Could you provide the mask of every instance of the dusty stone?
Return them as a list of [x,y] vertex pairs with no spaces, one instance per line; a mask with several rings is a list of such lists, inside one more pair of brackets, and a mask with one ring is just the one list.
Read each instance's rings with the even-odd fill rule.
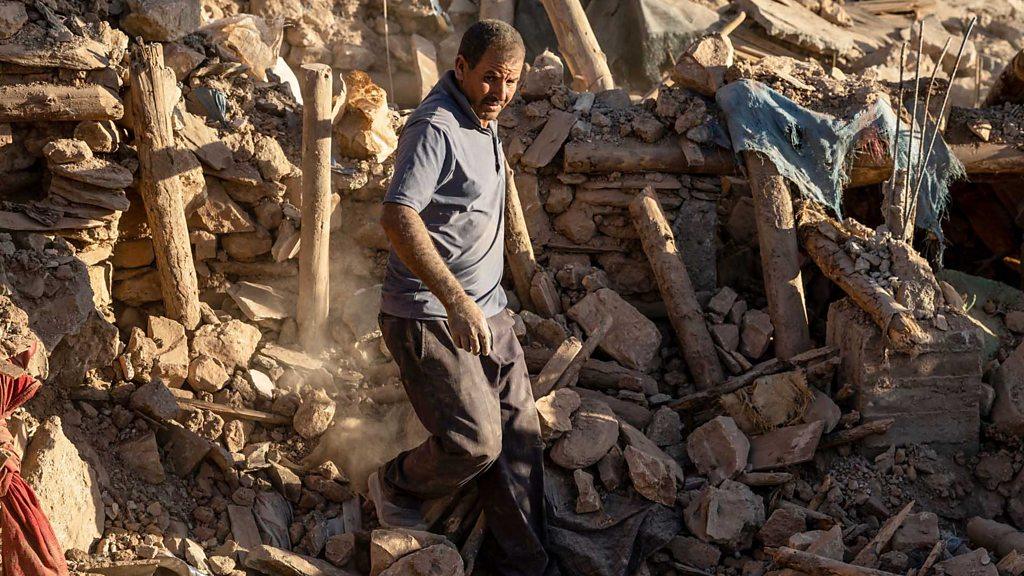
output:
[[152,241],[146,237],[141,239],[121,241],[115,245],[111,259],[111,261],[116,268],[139,268],[151,265],[155,260],[155,256]]
[[785,546],[792,535],[806,531],[807,527],[806,518],[802,512],[788,508],[778,508],[772,514],[758,533],[758,537],[765,546],[774,547]]
[[749,441],[731,417],[719,416],[693,431],[687,439],[687,453],[701,474],[705,474],[714,485],[724,480],[733,478],[746,468],[750,446]]
[[596,512],[602,508],[602,501],[594,485],[594,479],[592,475],[581,469],[574,470],[573,476],[577,490],[576,513],[581,514]]
[[335,535],[328,538],[325,547],[325,558],[336,566],[342,567],[352,559],[355,549],[355,538],[353,533]]
[[627,472],[627,465],[622,451],[617,445],[613,445],[606,455],[597,463],[598,473],[602,483],[608,491],[613,491],[623,484],[625,480]]
[[374,83],[366,73],[356,70],[345,74],[344,78],[348,91],[348,96],[345,107],[345,115],[334,125],[334,142],[343,156],[361,159],[374,159],[378,162],[383,162],[397,147],[397,136],[392,126],[385,91]]
[[347,576],[346,572],[333,566],[328,562],[265,545],[260,545],[250,549],[245,559],[245,566],[264,574],[279,576]]
[[572,430],[572,416],[581,405],[581,400],[579,396],[573,389],[561,388],[536,401],[536,405],[541,424],[543,434],[546,439],[555,438],[561,434]]
[[439,544],[413,553],[400,559],[385,571],[381,572],[379,576],[464,576],[463,560],[458,552],[450,546]]
[[195,332],[192,343],[192,351],[194,356],[207,356],[220,362],[227,370],[232,371],[237,368],[246,368],[261,338],[260,329],[239,320],[233,319],[217,325],[204,325]]
[[917,549],[930,549],[940,537],[938,519],[938,515],[926,511],[908,515],[894,535],[892,542],[892,550],[904,552]]
[[131,407],[159,421],[170,421],[176,419],[180,411],[175,397],[166,386],[157,379],[138,388],[132,395],[130,401]]
[[663,447],[678,444],[682,442],[681,421],[679,414],[670,408],[666,407],[662,407],[655,411],[649,424],[646,429],[646,434],[649,439],[656,444]]
[[675,67],[672,71],[672,78],[677,84],[694,90],[706,96],[714,96],[717,91],[724,83],[724,72],[733,64],[734,52],[731,40],[719,34],[712,34],[699,40],[680,56]]
[[210,571],[207,562],[207,557],[205,551],[201,545],[193,540],[186,538],[183,545],[184,557],[188,564],[202,571]]
[[605,403],[588,399],[583,399],[572,420],[572,430],[563,435],[556,443],[550,453],[551,460],[564,468],[574,470],[588,467],[598,462],[615,443],[618,437],[619,425],[614,413]]
[[733,324],[714,324],[709,326],[709,330],[713,339],[717,345],[729,352],[736,352],[740,343],[740,334],[739,327]]
[[627,446],[624,454],[628,467],[630,477],[637,492],[646,498],[653,501],[670,507],[674,506],[676,499],[676,478],[674,473],[664,461],[648,454],[632,446]]
[[440,545],[455,548],[442,536],[427,532],[404,529],[380,529],[372,531],[370,539],[370,576],[378,576],[393,565],[400,559],[418,551]]
[[164,64],[173,71],[177,80],[181,82],[185,80],[189,74],[205,60],[205,55],[182,44],[173,42],[164,43]]
[[727,479],[718,487],[707,485],[685,510],[684,519],[689,530],[703,541],[710,542],[736,550],[744,549],[750,546],[754,532],[765,522],[765,512],[762,498],[753,493],[746,485]]
[[234,558],[227,556],[211,556],[207,558],[207,564],[211,572],[216,576],[231,576],[235,570],[236,562]]
[[1024,311],[1015,310],[1008,312],[1005,316],[1005,322],[1008,329],[1015,333],[1020,334],[1024,333]]
[[144,40],[165,42],[176,40],[199,29],[203,22],[201,3],[199,0],[127,0],[129,12],[122,20],[121,24],[125,32],[131,37],[142,36]]
[[657,119],[649,115],[642,115],[634,119],[632,125],[633,131],[642,141],[650,143],[658,141],[665,135],[666,131],[665,126]]
[[816,421],[823,422],[825,433],[831,432],[838,424],[842,415],[841,408],[826,394],[817,389],[812,387],[811,391],[814,397],[804,413],[803,418],[803,422],[808,423]]
[[192,360],[189,366],[188,379],[189,384],[193,390],[211,393],[217,392],[224,388],[230,378],[230,376],[221,363],[215,359],[208,356],[199,356]]
[[574,201],[566,210],[555,217],[552,223],[554,229],[572,242],[578,244],[585,244],[591,240],[597,232],[597,228],[594,218],[593,210],[589,204],[578,201]]
[[150,484],[161,485],[166,478],[154,432],[149,432],[135,439],[126,441],[118,446],[117,451],[121,460],[126,466],[137,474],[141,479]]
[[59,176],[108,190],[122,190],[131,186],[133,182],[132,172],[122,166],[110,161],[96,157],[92,157],[87,159],[76,162],[64,164],[56,164],[50,163],[49,167],[52,173]]
[[728,314],[737,300],[738,295],[731,287],[723,287],[710,299],[707,306],[707,310],[723,318]]
[[936,570],[947,576],[998,576],[998,571],[995,563],[984,548],[979,548],[972,551],[938,563],[935,566]]
[[69,138],[64,138],[51,141],[44,146],[42,151],[48,161],[54,164],[66,164],[80,162],[93,158],[92,151],[88,145],[81,140]]
[[4,1],[0,3],[0,40],[9,38],[18,32],[28,21],[28,15],[25,7],[25,3],[20,1]]
[[83,458],[78,448],[65,435],[59,418],[51,417],[44,422],[36,432],[26,450],[22,462],[22,476],[35,492],[42,510],[47,516],[63,549],[91,550],[93,543],[103,535],[104,507],[101,498],[97,472]]
[[325,432],[333,420],[336,408],[335,404],[327,395],[325,391],[318,389],[310,391],[305,394],[293,420],[293,426],[300,435],[307,439],[317,438]]
[[269,253],[273,246],[273,237],[267,230],[260,226],[256,226],[254,231],[228,234],[221,237],[221,244],[228,256],[235,260],[244,262],[253,261],[259,256]]
[[545,210],[552,214],[560,214],[567,210],[573,201],[574,195],[572,188],[564,185],[552,185],[549,189],[547,198],[545,199],[544,206]]
[[267,181],[280,181],[298,169],[289,161],[277,140],[270,137],[263,137],[256,140],[254,151],[254,158],[261,174]]
[[773,327],[769,314],[759,310],[751,310],[744,314],[741,335],[741,342],[740,351],[747,357],[753,360],[761,358],[765,353],[769,345],[773,331]]
[[255,231],[255,224],[248,212],[228,196],[222,185],[215,183],[215,179],[209,179],[206,200],[193,212],[188,217],[187,222],[190,230],[202,230],[216,234],[229,234]]
[[587,333],[591,333],[599,327],[603,313],[609,315],[613,321],[612,328],[600,344],[600,348],[627,367],[646,372],[653,367],[661,342],[661,334],[654,323],[612,290],[607,288],[603,288],[590,293],[567,311],[568,316],[581,325]]
[[668,543],[668,549],[673,558],[680,563],[702,570],[711,570],[720,563],[721,551],[715,546],[689,536],[676,536]]
[[156,316],[148,317],[147,336],[156,343],[157,347],[153,375],[160,378],[169,386],[175,388],[180,387],[187,377],[189,365],[189,354],[187,337],[184,328],[180,323],[168,318]]
[[533,65],[523,76],[519,91],[525,100],[539,100],[548,98],[556,87],[563,85],[564,71],[564,65],[559,57],[547,49],[534,59]]

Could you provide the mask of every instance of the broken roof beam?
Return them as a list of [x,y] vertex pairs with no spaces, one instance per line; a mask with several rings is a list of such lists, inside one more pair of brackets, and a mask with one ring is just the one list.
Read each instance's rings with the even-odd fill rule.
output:
[[580,91],[592,91],[597,92],[614,88],[614,83],[605,55],[600,46],[579,0],[541,0],[557,37],[560,51],[564,57],[574,79],[574,88]]
[[38,68],[57,68],[71,70],[95,70],[110,67],[109,47],[97,41],[82,37],[77,37],[73,42],[49,43],[42,45],[30,45],[11,43],[0,45],[0,62]]
[[118,120],[124,116],[124,106],[120,98],[107,88],[94,84],[77,87],[45,83],[36,83],[5,86],[0,86],[0,122],[33,122]]

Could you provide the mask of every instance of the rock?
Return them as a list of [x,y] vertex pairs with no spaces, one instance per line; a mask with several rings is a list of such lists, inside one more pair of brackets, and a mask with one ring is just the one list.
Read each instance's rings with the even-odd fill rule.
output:
[[370,576],[378,576],[393,565],[400,559],[418,551],[439,545],[455,547],[442,536],[427,532],[404,529],[379,529],[372,532],[370,538]]
[[333,421],[336,409],[335,403],[328,397],[325,391],[319,389],[307,391],[303,396],[302,401],[293,419],[293,427],[301,436],[307,439],[315,439],[324,433]]
[[927,511],[908,515],[893,536],[892,549],[897,551],[906,552],[917,549],[929,550],[940,537],[938,519],[936,514]]
[[720,34],[711,34],[700,39],[680,56],[671,74],[672,78],[678,85],[689,88],[706,96],[714,96],[717,91],[724,83],[725,71],[733,64],[734,50],[730,40]]
[[385,571],[381,572],[379,576],[464,576],[463,560],[457,551],[448,545],[435,545],[401,558]]
[[108,190],[122,190],[129,187],[133,184],[133,177],[131,172],[122,166],[107,160],[95,157],[90,158],[76,162],[64,164],[49,164],[50,171],[54,174],[72,180]]
[[759,310],[751,310],[744,314],[741,335],[741,345],[740,350],[744,355],[752,360],[760,359],[767,351],[773,331],[773,327],[769,314]]
[[802,512],[789,508],[777,508],[772,514],[758,533],[758,537],[765,546],[772,547],[786,546],[792,534],[800,533],[807,530],[806,516]]
[[791,547],[813,553],[828,558],[840,561],[844,560],[846,549],[843,539],[842,526],[838,524],[827,530],[817,530],[792,535],[787,543]]
[[187,217],[187,222],[190,230],[201,230],[216,234],[229,234],[255,231],[255,224],[248,212],[228,196],[222,185],[212,178],[208,182],[206,201]]
[[555,217],[552,223],[555,230],[575,244],[585,244],[591,240],[597,232],[597,228],[594,218],[593,208],[588,204],[575,200],[566,210]]
[[90,550],[94,542],[102,536],[104,525],[104,507],[101,497],[97,473],[82,457],[78,448],[65,436],[60,420],[52,416],[40,426],[26,448],[21,467],[23,477],[36,493],[42,510],[46,514],[63,549]]
[[633,120],[632,125],[633,132],[644,142],[651,143],[658,141],[666,134],[666,127],[656,118],[650,115],[645,114],[639,116]]
[[355,533],[347,533],[331,536],[327,541],[325,547],[325,558],[336,566],[342,567],[348,563],[352,558],[355,551]]
[[597,464],[599,476],[604,487],[609,491],[613,491],[623,484],[625,480],[627,472],[627,465],[622,451],[617,445],[613,445],[606,455]]
[[55,164],[66,164],[80,162],[93,158],[92,151],[88,145],[81,140],[69,138],[51,140],[43,148],[42,152],[49,162]]
[[188,341],[184,327],[178,322],[168,318],[157,316],[148,316],[147,335],[157,346],[153,375],[160,378],[170,387],[179,388],[188,376],[189,358]]
[[561,388],[536,401],[536,405],[541,424],[543,435],[545,439],[555,438],[563,433],[572,430],[572,416],[582,403],[579,396],[573,389]]
[[263,372],[253,369],[249,369],[246,373],[246,378],[249,383],[261,398],[265,400],[272,400],[274,397],[274,393],[276,386],[269,376]]
[[816,421],[821,421],[824,426],[823,432],[827,433],[830,432],[837,426],[842,415],[841,410],[831,397],[816,388],[809,387],[814,397],[804,413],[803,418],[803,422],[808,423]]
[[376,284],[356,291],[343,305],[341,317],[346,326],[352,331],[357,341],[365,341],[380,335],[380,328],[378,322],[378,316],[380,309],[382,294],[382,285]]
[[257,139],[255,145],[254,156],[257,166],[263,178],[269,181],[279,182],[289,175],[297,171],[296,167],[289,161],[277,140],[268,136]]
[[117,449],[117,453],[124,464],[144,481],[150,484],[159,485],[165,481],[166,477],[154,432],[150,431],[135,439],[126,441],[120,444]]
[[655,411],[649,424],[646,429],[646,436],[657,445],[662,447],[678,444],[682,442],[682,437],[681,430],[682,426],[679,414],[673,409],[667,407],[663,407]]
[[141,36],[144,40],[165,42],[177,40],[196,31],[203,23],[202,9],[200,0],[127,0],[129,13],[122,18],[121,25],[125,32],[131,37]]
[[717,547],[689,536],[676,536],[668,543],[668,549],[673,558],[680,563],[702,570],[710,571],[720,563],[721,552]]
[[250,549],[245,559],[245,566],[264,574],[276,576],[348,576],[347,572],[333,566],[325,561],[309,557],[266,545],[261,545]]
[[563,435],[550,451],[551,460],[563,468],[574,470],[588,467],[596,463],[607,454],[618,438],[619,425],[614,413],[605,403],[584,398],[572,421],[572,430]]
[[575,509],[576,513],[581,514],[596,512],[602,508],[602,501],[594,485],[594,479],[592,475],[581,469],[576,469],[573,474],[578,494]]
[[185,539],[183,545],[184,557],[188,564],[204,572],[210,571],[207,562],[207,557],[205,551],[202,546],[193,540],[189,539]]
[[387,96],[384,90],[375,84],[365,72],[356,70],[345,74],[344,79],[348,92],[344,116],[334,126],[334,142],[342,156],[360,159],[373,159],[378,162],[383,162],[397,147],[397,136],[391,123],[391,118],[387,103]]
[[728,287],[722,287],[711,299],[706,306],[707,310],[723,318],[730,312],[733,306],[737,302],[738,295],[734,290]]
[[119,269],[124,268],[139,268],[151,265],[155,260],[155,256],[152,241],[148,238],[133,240],[126,240],[120,241],[115,245],[111,259],[114,266]]
[[222,390],[229,380],[230,376],[222,364],[218,361],[208,356],[198,356],[189,364],[188,379],[190,387],[197,392],[203,392],[214,393]]
[[977,476],[988,490],[995,490],[1002,484],[1010,481],[1014,475],[1012,457],[1004,451],[996,453],[985,453],[980,455],[978,463],[975,469],[975,476]]
[[972,551],[935,564],[935,569],[946,576],[998,576],[998,571],[995,564],[990,557],[987,551],[983,548],[979,548]]
[[302,488],[302,483],[300,478],[293,472],[289,469],[278,464],[272,464],[266,471],[274,488],[283,493],[288,500],[294,503],[298,502],[301,496]]
[[674,506],[676,499],[676,476],[665,462],[631,446],[627,446],[624,454],[628,467],[630,477],[637,492],[641,495],[650,500],[670,507]]
[[234,558],[227,556],[211,556],[207,558],[207,565],[214,576],[232,576],[232,574],[235,570],[236,562]]
[[166,386],[158,380],[154,380],[138,388],[132,395],[129,402],[130,407],[137,410],[150,417],[162,422],[172,421],[178,417],[180,410],[175,397]]
[[739,327],[734,324],[714,324],[709,326],[710,333],[716,344],[727,351],[734,352],[738,349],[740,342],[740,334]]
[[627,367],[646,372],[653,368],[661,342],[661,334],[653,322],[609,288],[601,288],[589,294],[568,310],[568,316],[581,325],[588,334],[598,329],[603,314],[609,315],[613,321],[612,328],[600,343],[600,348]]
[[523,76],[519,91],[523,98],[529,101],[546,99],[552,94],[555,88],[563,85],[564,73],[564,65],[559,57],[547,49],[535,58],[533,65]]
[[195,332],[192,343],[192,350],[193,356],[200,356],[204,355],[219,361],[227,370],[232,371],[238,368],[246,368],[262,336],[258,328],[236,319],[232,319],[227,322],[215,325],[204,325]]
[[708,476],[710,482],[716,485],[724,480],[733,478],[746,467],[750,448],[749,441],[731,417],[719,416],[693,431],[687,439],[687,453],[700,473]]
[[180,43],[171,42],[163,44],[164,54],[164,64],[173,71],[178,82],[183,82],[195,68],[196,68],[206,59],[205,55]]
[[21,1],[2,1],[0,4],[0,41],[9,38],[16,34],[28,21],[28,15],[25,7],[25,3]]
[[687,526],[694,535],[706,542],[711,542],[735,550],[741,550],[749,547],[754,533],[765,521],[765,512],[762,498],[754,493],[746,486],[738,482],[726,479],[718,487],[707,485],[690,503],[685,510],[684,519]]
[[1024,333],[1024,311],[1015,310],[1008,312],[1005,316],[1005,322],[1008,329],[1016,334],[1020,334]]
[[232,259],[243,262],[253,261],[259,256],[269,253],[273,245],[273,237],[266,229],[260,226],[255,226],[255,230],[251,232],[242,232],[225,235],[221,237],[221,244],[224,250]]

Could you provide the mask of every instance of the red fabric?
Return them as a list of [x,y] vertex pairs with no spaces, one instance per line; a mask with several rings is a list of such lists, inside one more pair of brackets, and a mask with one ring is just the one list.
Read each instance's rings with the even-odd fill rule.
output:
[[[22,478],[20,472],[20,460],[15,453],[12,435],[6,422],[14,410],[32,398],[40,387],[40,383],[27,374],[15,378],[0,372],[0,448],[8,457],[0,472],[0,542],[2,546],[3,576],[68,576],[68,570],[61,548],[50,524],[40,507],[35,494]],[[24,369],[35,351],[34,347],[29,350],[9,360]]]

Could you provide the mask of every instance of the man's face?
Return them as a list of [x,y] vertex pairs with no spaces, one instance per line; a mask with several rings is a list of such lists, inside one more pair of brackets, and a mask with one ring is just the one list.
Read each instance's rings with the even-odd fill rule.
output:
[[510,102],[515,92],[524,62],[524,55],[515,53],[501,53],[488,48],[475,67],[471,68],[463,56],[459,55],[456,61],[455,74],[461,88],[475,112],[485,126],[488,121],[496,120],[499,114]]

